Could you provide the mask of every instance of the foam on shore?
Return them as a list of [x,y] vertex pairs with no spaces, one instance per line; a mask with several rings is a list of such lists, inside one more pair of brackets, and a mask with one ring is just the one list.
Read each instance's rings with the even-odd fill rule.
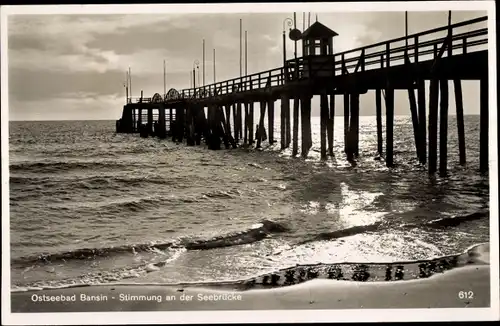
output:
[[[313,280],[293,286],[271,289],[254,289],[246,291],[236,291],[208,288],[141,285],[125,286],[117,285],[95,286],[38,291],[18,292],[11,295],[12,312],[80,312],[103,311],[179,311],[214,310],[259,310],[282,309],[323,309],[396,308],[441,308],[488,307],[490,304],[489,265],[463,267],[424,279],[401,282],[375,282],[367,283],[347,281]],[[33,302],[34,294],[49,296],[76,296],[76,302]],[[102,298],[106,296],[106,300],[80,300],[81,295],[85,297]],[[189,301],[184,299],[190,297]]]

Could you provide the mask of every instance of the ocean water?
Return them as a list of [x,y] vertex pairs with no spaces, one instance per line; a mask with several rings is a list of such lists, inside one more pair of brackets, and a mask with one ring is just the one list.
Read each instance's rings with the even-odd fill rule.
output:
[[113,282],[150,283],[204,282],[242,279],[299,264],[350,262],[385,262],[422,259],[461,252],[472,245],[489,241],[489,202],[488,177],[478,174],[479,122],[478,116],[466,116],[467,167],[459,166],[455,119],[450,116],[449,137],[449,177],[429,176],[416,159],[410,117],[396,117],[394,151],[396,167],[388,170],[383,160],[376,160],[376,126],[374,117],[360,117],[360,156],[355,167],[346,162],[343,150],[343,117],[335,117],[335,156],[324,162],[319,160],[319,118],[313,117],[313,147],[307,159],[290,157],[290,150],[279,151],[279,125],[275,131],[276,144],[261,151],[242,149],[211,151],[202,146],[190,147],[167,140],[115,133],[115,121],[10,122],[10,195],[11,275],[13,288],[62,286]]

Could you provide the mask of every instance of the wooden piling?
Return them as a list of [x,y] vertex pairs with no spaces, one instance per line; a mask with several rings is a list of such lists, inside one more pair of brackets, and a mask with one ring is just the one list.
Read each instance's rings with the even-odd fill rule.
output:
[[457,79],[453,80],[454,85],[455,101],[456,107],[457,131],[458,135],[459,155],[459,162],[462,166],[466,164],[466,156],[465,139],[464,122],[463,105],[462,92],[461,81]]
[[447,172],[447,152],[448,116],[449,94],[448,85],[448,81],[445,79],[441,79],[439,83],[440,85],[440,122],[439,133],[440,131],[439,144],[440,158],[439,167],[440,175],[445,176]]
[[420,153],[421,145],[420,147],[419,127],[418,115],[417,108],[417,104],[414,90],[412,84],[408,89],[408,96],[411,116],[412,122],[413,131],[415,146],[415,150],[417,158],[420,160]]
[[[225,119],[224,128],[226,136],[232,135],[231,134],[231,106],[233,109],[234,117],[236,112],[234,103],[233,105],[228,104],[228,105],[225,106]],[[222,117],[223,119],[224,115],[222,112]]]
[[326,159],[327,155],[327,151],[326,147],[327,143],[327,126],[329,118],[328,97],[327,97],[326,91],[321,93],[320,98],[320,147],[321,159]]
[[[237,124],[238,118],[238,114],[236,104],[235,102],[232,106],[233,112],[233,127],[234,139],[237,140],[239,135],[238,126],[238,122]],[[228,122],[230,121],[229,119]],[[227,111],[226,112],[227,114]]]
[[285,124],[284,126],[286,127],[285,138],[285,146],[287,149],[290,145],[291,141],[291,126],[290,107],[290,99],[287,95],[286,99],[285,114]]
[[293,132],[292,143],[293,141],[292,148],[292,155],[295,156],[298,154],[298,144],[299,116],[299,110],[300,98],[296,96],[293,101],[294,106],[293,107]]
[[488,126],[489,114],[488,81],[487,77],[480,80],[480,141],[480,173],[488,173],[488,161],[489,157],[488,152],[489,144],[488,133],[489,135]]
[[359,94],[355,93],[350,95],[351,99],[351,114],[350,118],[351,118],[350,126],[349,131],[350,129],[351,154],[357,157],[359,156]]
[[236,107],[238,111],[238,133],[239,131],[238,139],[236,140],[241,140],[239,139],[243,138],[243,118],[242,107],[241,102],[238,102],[237,106],[236,104]]
[[252,100],[249,104],[249,111],[248,115],[249,117],[249,122],[248,126],[249,130],[249,144],[253,144],[254,142],[253,135],[254,137],[254,129],[253,131],[254,125],[254,103]]
[[382,125],[382,108],[381,89],[376,89],[375,93],[376,97],[375,101],[376,103],[376,118],[377,140],[377,151],[379,156],[382,156],[383,152],[383,146]]
[[158,125],[158,130],[155,130],[156,135],[161,139],[167,138],[166,137],[166,132],[165,113],[165,108],[162,104],[159,109],[158,122],[157,127]]
[[265,134],[264,119],[265,118],[266,106],[267,101],[261,101],[260,104],[260,115],[257,133],[257,143],[256,148],[260,148],[261,147],[261,143]]
[[249,120],[248,113],[248,102],[245,102],[244,105],[244,120],[243,137],[243,141],[245,145],[248,144],[248,124]]
[[427,158],[427,146],[426,123],[426,111],[425,88],[425,81],[422,79],[418,79],[417,82],[418,121],[418,133],[420,150],[419,153],[419,160],[421,164],[425,165]]
[[170,133],[172,133],[173,121],[174,121],[173,118],[173,107],[169,107],[169,127]]
[[385,94],[386,96],[386,167],[394,167],[393,152],[393,138],[394,116],[394,89],[390,83],[388,82]]
[[287,95],[282,95],[281,100],[280,124],[281,149],[282,150],[286,148],[287,146],[287,111],[289,112],[289,99]]
[[268,127],[269,133],[268,138],[269,144],[273,144],[274,142],[274,100],[272,99],[271,98],[268,102]]
[[140,107],[138,110],[138,122],[137,129],[139,130],[141,129],[142,121],[142,110]]
[[147,120],[148,118],[147,127],[147,131],[149,135],[153,135],[153,110],[152,108],[148,108],[147,111]]
[[328,144],[328,153],[330,156],[334,156],[333,148],[334,144],[334,130],[335,108],[335,94],[331,92],[330,97],[330,106],[328,112],[327,132]]
[[306,93],[301,96],[301,121],[302,141],[301,156],[305,159],[308,155],[309,151],[312,146],[311,129],[311,101],[312,97]]
[[348,138],[349,134],[349,113],[350,109],[349,104],[349,95],[348,93],[344,93],[344,144],[344,151],[348,157],[349,155],[349,148],[348,144],[349,144]]
[[136,109],[132,109],[132,132],[136,132],[138,131],[137,120],[137,114]]
[[284,100],[282,96],[281,101],[280,120],[280,146],[281,150],[285,149],[285,133],[286,133],[284,109]]
[[429,121],[428,126],[429,140],[428,167],[428,171],[431,175],[436,172],[437,158],[437,134],[438,112],[439,85],[439,81],[434,78],[430,80],[429,95]]

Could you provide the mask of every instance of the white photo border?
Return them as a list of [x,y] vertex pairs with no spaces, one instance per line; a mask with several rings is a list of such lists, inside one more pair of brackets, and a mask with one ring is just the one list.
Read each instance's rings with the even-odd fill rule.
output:
[[[333,322],[402,321],[458,321],[499,320],[499,285],[498,194],[497,98],[496,53],[496,21],[494,1],[417,1],[411,2],[293,3],[184,4],[126,5],[55,5],[33,6],[1,6],[1,41],[1,120],[2,226],[2,324],[21,325],[63,324],[67,325],[96,323],[102,324],[185,323],[274,322]],[[9,157],[9,113],[8,72],[7,29],[9,16],[21,14],[51,15],[56,14],[123,14],[168,13],[246,13],[283,12],[285,7],[287,12],[314,11],[350,12],[371,11],[417,11],[484,10],[488,12],[489,90],[489,168],[490,184],[490,284],[491,308],[405,309],[293,310],[245,311],[195,311],[117,312],[59,313],[11,313],[10,248],[9,193],[8,173]]]

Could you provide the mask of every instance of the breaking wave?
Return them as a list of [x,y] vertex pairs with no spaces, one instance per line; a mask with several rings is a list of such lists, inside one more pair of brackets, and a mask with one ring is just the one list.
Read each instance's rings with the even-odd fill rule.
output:
[[214,237],[215,238],[194,240],[190,239],[180,239],[175,241],[171,241],[156,243],[130,244],[125,245],[101,248],[83,248],[65,252],[41,254],[36,256],[31,256],[12,259],[11,264],[27,266],[36,263],[44,263],[73,260],[85,260],[94,258],[111,256],[115,254],[130,253],[153,250],[177,249],[196,250],[204,250],[253,243],[261,240],[269,236],[274,233],[281,233],[289,230],[284,224],[268,220],[264,220],[243,231]]

